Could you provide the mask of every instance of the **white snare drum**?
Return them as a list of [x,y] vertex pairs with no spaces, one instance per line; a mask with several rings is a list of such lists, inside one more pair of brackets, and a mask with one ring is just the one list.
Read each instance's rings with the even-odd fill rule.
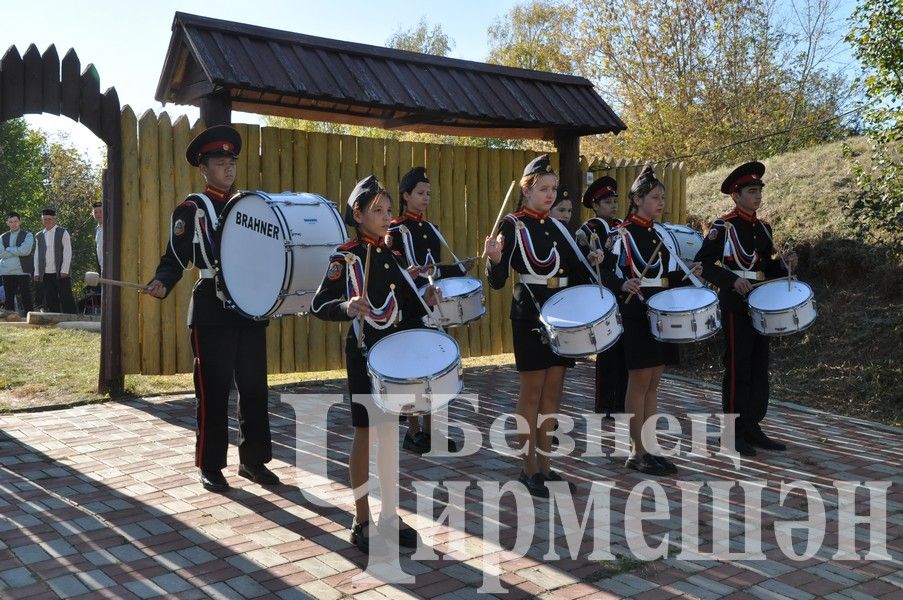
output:
[[689,226],[669,223],[663,223],[662,226],[669,232],[676,243],[679,258],[685,262],[692,262],[700,249],[704,239],[701,233]]
[[[436,305],[434,315],[423,318],[426,324],[433,327],[451,327],[464,325],[482,318],[486,313],[484,296],[482,284],[479,280],[471,277],[450,277],[435,281],[435,285],[441,290],[444,299]],[[419,290],[421,296],[425,293],[426,285]]]
[[450,335],[431,329],[413,329],[392,334],[376,342],[369,350],[367,364],[372,386],[372,397],[376,405],[385,412],[400,415],[416,415],[427,414],[447,404],[459,394],[463,387],[460,354],[457,342]]
[[319,195],[304,193],[268,194],[260,191],[243,193],[231,200],[220,216],[218,251],[218,279],[231,308],[247,317],[255,319],[277,318],[286,315],[306,313],[325,272],[334,249],[347,240],[346,228],[333,203]]
[[686,343],[700,341],[715,335],[721,329],[721,316],[718,297],[716,293],[706,288],[682,287],[665,290],[654,295],[647,301],[647,312],[653,337],[663,342]]
[[580,285],[567,288],[555,294],[547,300],[541,310],[540,319],[551,350],[560,356],[569,357],[583,357],[602,352],[614,344],[623,332],[620,315],[615,297],[609,290],[593,285]]
[[786,279],[780,279],[763,284],[752,291],[747,298],[753,327],[763,335],[776,336],[786,335],[802,331],[811,326],[817,315],[816,305],[813,292],[810,286],[800,281],[792,280],[789,285]]

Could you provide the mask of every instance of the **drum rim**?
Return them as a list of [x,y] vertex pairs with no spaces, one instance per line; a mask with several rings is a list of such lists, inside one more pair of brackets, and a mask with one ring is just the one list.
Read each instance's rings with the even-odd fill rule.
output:
[[[717,293],[710,289],[704,287],[700,288],[696,288],[684,286],[684,287],[673,288],[654,294],[647,302],[648,311],[655,310],[659,310],[651,307],[648,303],[652,301],[655,297],[672,292],[677,292],[681,290],[688,290],[692,289],[695,291],[702,291],[711,294],[713,298],[712,302],[699,309],[689,312],[696,312],[700,310],[705,310],[713,304],[719,304],[719,298]],[[686,311],[682,311],[678,312],[667,312],[662,314],[680,314],[688,312]]]
[[[403,416],[419,416],[433,413],[432,410],[426,411],[422,410],[405,412],[389,410],[382,401],[382,395],[373,390],[370,395],[374,405],[378,408],[385,414]],[[463,380],[459,380],[458,385],[458,389],[452,394],[438,394],[443,396],[448,395],[453,395],[444,406],[449,406],[455,400],[459,398],[464,389],[464,384]]]
[[540,323],[549,328],[558,331],[570,331],[590,328],[600,323],[613,316],[613,313],[619,313],[618,306],[615,305],[606,313],[597,319],[588,322],[583,324],[569,327],[557,326],[550,324],[543,318],[542,314],[540,314]]
[[[566,358],[582,358],[603,353],[615,345],[624,333],[623,325],[619,324],[621,330],[619,334],[608,344],[599,350],[593,350],[589,352],[573,353],[564,353],[556,352],[552,347],[552,340],[550,337],[549,341],[550,349],[557,355]],[[561,348],[557,344],[555,348]]]
[[[604,287],[600,288],[597,284],[580,284],[569,286],[560,290],[548,298],[540,309],[539,314],[539,318],[541,323],[549,325],[544,319],[543,310],[557,295],[568,292],[568,290],[573,290],[581,288],[592,288],[598,291],[601,290],[604,296],[610,297],[613,305],[612,309],[616,310],[618,306],[617,298],[611,291]],[[600,318],[591,322],[595,324],[609,315],[611,311],[603,314]],[[582,327],[582,326],[572,328],[564,327],[557,327],[557,329],[572,329]]]
[[[283,215],[272,208],[272,199],[268,193],[261,191],[244,190],[238,193],[228,201],[219,217],[220,223],[216,230],[217,264],[215,269],[219,277],[219,284],[224,294],[232,306],[233,310],[246,317],[255,320],[267,320],[275,314],[284,301],[289,276],[294,270],[294,253],[285,253],[290,257],[286,262],[284,267],[281,287],[275,301],[265,313],[257,315],[246,312],[236,302],[228,287],[223,270],[223,264],[221,260],[222,236],[225,229],[226,217],[238,202],[248,196],[253,195],[260,196],[279,221],[283,232],[290,231]],[[281,241],[285,241],[284,234]],[[291,270],[287,267],[291,265]]]
[[[483,291],[483,286],[481,281],[476,278],[463,276],[459,277],[447,277],[434,280],[436,284],[452,279],[467,279],[472,280],[478,283],[478,286],[472,290],[464,294],[457,294],[447,297],[443,296],[443,302],[446,300],[450,300],[456,298],[469,298]],[[419,287],[417,292],[423,295],[429,286],[429,284]]]
[[[809,295],[803,301],[793,305],[779,309],[770,309],[758,308],[751,304],[750,300],[753,295],[760,290],[766,289],[767,285],[764,285],[752,291],[748,297],[747,295],[747,305],[750,311],[755,311],[764,314],[776,314],[796,309],[809,303],[815,302],[814,291],[807,283],[795,279],[795,283],[800,283],[808,289]],[[779,283],[785,280],[778,279],[767,282],[770,283]]]
[[371,364],[374,349],[383,341],[399,335],[414,331],[428,331],[434,334],[438,334],[452,341],[458,353],[457,360],[441,371],[441,375],[433,375],[435,378],[446,374],[451,371],[453,367],[462,365],[459,345],[453,337],[444,332],[432,328],[422,327],[418,327],[393,333],[382,338],[376,342],[369,348],[367,360],[367,369],[371,376],[375,373],[382,379],[388,382],[395,383],[419,382],[423,378],[408,378],[402,379],[385,376],[373,368]]
[[812,327],[817,319],[818,313],[817,309],[813,303],[813,310],[815,314],[811,321],[803,327],[784,332],[765,332],[760,330],[756,327],[755,320],[753,320],[753,328],[761,335],[771,337],[783,337],[802,332]]

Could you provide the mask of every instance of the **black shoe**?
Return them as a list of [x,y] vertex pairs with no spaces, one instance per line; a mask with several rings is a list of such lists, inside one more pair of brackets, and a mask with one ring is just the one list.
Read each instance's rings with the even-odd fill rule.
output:
[[201,469],[199,472],[199,479],[202,486],[209,491],[218,492],[223,492],[228,490],[230,486],[222,474],[221,470],[209,470]]
[[549,482],[554,482],[565,481],[568,485],[571,494],[575,493],[577,487],[575,483],[571,481],[565,479],[557,472],[550,469],[548,473],[543,475],[544,479]]
[[646,474],[656,476],[668,475],[666,468],[656,461],[648,452],[641,457],[634,456],[627,459],[624,466]]
[[419,535],[415,530],[399,518],[395,519],[391,519],[385,526],[381,521],[378,527],[381,536],[389,537],[394,535],[398,538],[398,546],[408,548],[416,548],[419,541]]
[[603,419],[608,420],[614,421],[614,415],[613,417],[610,413],[606,413],[603,417]]
[[421,431],[420,431],[412,435],[409,430],[406,434],[402,445],[403,449],[419,454],[423,454],[430,451],[430,442],[428,436]]
[[671,461],[665,457],[661,456],[651,455],[653,459],[665,469],[667,474],[677,474],[678,470],[677,466]]
[[745,441],[752,445],[752,446],[768,450],[785,451],[787,448],[786,444],[770,438],[760,429],[757,432],[745,435]]
[[238,470],[239,475],[261,485],[276,485],[280,484],[280,479],[263,464],[254,465],[250,464],[240,464]]
[[523,470],[519,477],[519,481],[525,485],[532,496],[543,498],[549,498],[549,491],[545,484],[545,479],[542,474],[538,472],[529,477]]
[[365,521],[359,524],[355,518],[352,526],[349,541],[358,548],[362,553],[369,553],[369,529],[370,521]]
[[752,457],[756,456],[756,451],[754,447],[750,444],[742,437],[738,436],[735,440],[735,449],[741,456]]

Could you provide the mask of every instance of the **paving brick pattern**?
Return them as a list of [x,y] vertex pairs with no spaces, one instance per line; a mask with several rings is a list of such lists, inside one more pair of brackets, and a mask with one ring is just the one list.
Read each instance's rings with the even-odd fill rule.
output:
[[[194,401],[189,397],[148,398],[61,410],[0,416],[0,596],[4,598],[356,598],[377,600],[411,598],[493,598],[478,592],[486,572],[498,576],[508,598],[794,598],[903,598],[903,438],[900,431],[860,420],[836,417],[786,404],[771,407],[767,431],[791,443],[789,453],[766,453],[736,465],[722,456],[690,456],[690,413],[715,413],[720,407],[719,392],[678,378],[663,380],[659,410],[677,417],[683,434],[662,436],[668,447],[681,438],[684,451],[677,459],[679,476],[655,480],[666,495],[661,506],[633,494],[646,512],[667,508],[667,513],[640,525],[623,517],[632,490],[645,480],[623,468],[623,458],[613,456],[613,425],[609,420],[590,430],[584,417],[591,404],[593,364],[580,362],[566,381],[563,412],[575,419],[576,452],[555,460],[555,467],[578,483],[573,502],[580,518],[592,489],[610,488],[609,524],[590,524],[571,552],[568,536],[574,526],[564,523],[549,501],[525,499],[535,513],[532,541],[525,556],[511,551],[517,537],[517,518],[530,508],[505,495],[500,502],[498,546],[484,541],[481,481],[505,483],[517,478],[519,461],[485,446],[471,456],[425,458],[401,452],[401,507],[406,521],[415,525],[433,549],[404,550],[399,566],[411,576],[408,583],[387,584],[365,573],[367,559],[346,541],[351,519],[346,464],[351,439],[347,406],[337,405],[328,412],[328,447],[297,444],[300,455],[330,460],[329,481],[319,482],[295,468],[296,428],[309,420],[272,394],[271,417],[276,458],[271,465],[287,485],[267,490],[236,476],[237,451],[231,447],[226,474],[234,488],[226,495],[205,492],[197,483],[193,460]],[[834,481],[889,481],[886,526],[888,559],[834,560],[841,521]],[[682,497],[680,488],[715,481],[762,481],[762,500],[761,561],[711,557],[717,529],[735,553],[744,537],[743,498],[736,487],[730,494],[731,518],[713,518],[708,487],[697,500]],[[465,375],[467,390],[479,396],[479,411],[460,401],[452,405],[452,418],[472,424],[484,437],[496,417],[514,411],[518,380],[511,367],[471,369]],[[804,560],[789,560],[778,546],[775,522],[807,520],[807,496],[799,488],[781,499],[781,483],[794,481],[810,483],[825,502],[824,541],[818,554]],[[424,502],[429,481],[440,485],[433,493],[434,518],[447,506],[451,481],[463,487],[462,527],[418,516],[416,485]],[[698,557],[682,556],[682,514],[698,509]],[[666,556],[643,562],[634,556],[639,543],[657,548],[667,537]],[[297,393],[342,393],[343,381],[301,386]],[[327,509],[308,501],[301,488],[343,502]],[[855,536],[860,557],[868,550],[869,529],[858,525]],[[860,515],[869,509],[868,495],[861,489],[856,498]],[[804,535],[791,538],[800,555],[807,549]],[[717,449],[717,433],[708,449]]]

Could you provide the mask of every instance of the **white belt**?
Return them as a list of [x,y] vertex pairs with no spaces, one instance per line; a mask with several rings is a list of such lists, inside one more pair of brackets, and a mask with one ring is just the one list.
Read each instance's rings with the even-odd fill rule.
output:
[[539,276],[527,274],[519,274],[519,280],[521,283],[528,284],[541,285],[554,288],[565,287],[568,285],[568,277],[543,276]]
[[765,279],[764,271],[759,271],[737,270],[731,269],[731,272],[740,277],[746,279],[761,281]]
[[216,273],[215,269],[199,269],[199,279],[210,279],[214,278]]
[[640,287],[648,287],[667,288],[669,283],[667,279],[659,278],[645,278],[645,277],[640,280]]

